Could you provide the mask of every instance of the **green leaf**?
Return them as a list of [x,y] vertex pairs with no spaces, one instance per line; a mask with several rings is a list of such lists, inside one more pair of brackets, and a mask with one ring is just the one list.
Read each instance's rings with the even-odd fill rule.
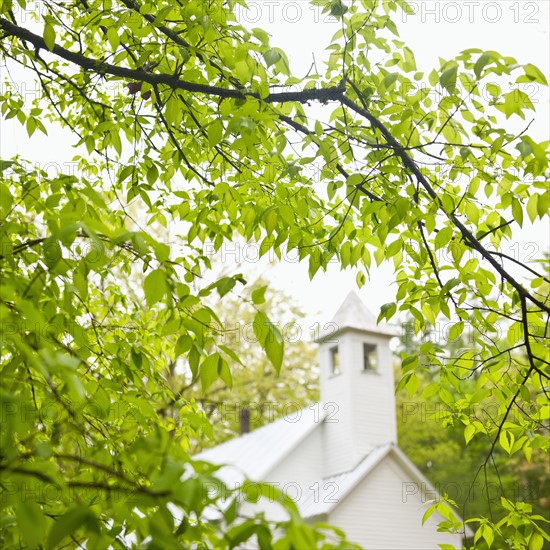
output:
[[464,436],[466,444],[470,442],[474,435],[476,431],[476,429],[474,425],[473,424],[469,424],[465,427],[464,432]]
[[221,357],[218,366],[218,373],[221,380],[225,382],[229,389],[232,389],[233,383],[231,371],[226,361]]
[[165,463],[162,472],[154,475],[151,480],[152,482],[152,489],[156,491],[165,491],[169,490],[180,480],[184,470],[184,465],[180,462],[169,459]]
[[186,334],[185,335],[181,335],[178,339],[176,343],[175,350],[175,356],[178,357],[184,354],[191,349],[193,342],[192,338]]
[[159,176],[159,173],[157,168],[155,164],[153,162],[149,167],[146,174],[147,182],[151,185],[153,185],[157,180]]
[[218,346],[220,350],[221,350],[232,359],[232,360],[241,365],[244,366],[241,360],[237,354],[230,348],[222,344],[219,344]]
[[452,341],[458,338],[462,333],[464,329],[464,322],[460,321],[461,322],[456,323],[450,327],[448,337],[449,341]]
[[515,220],[521,228],[523,225],[523,208],[520,202],[516,197],[512,201],[512,213]]
[[269,332],[265,344],[266,355],[278,372],[280,371],[282,364],[284,353],[284,343],[283,338],[278,328],[274,324],[269,324]]
[[0,173],[3,172],[14,164],[14,163],[15,162],[11,161],[0,160]]
[[386,249],[386,258],[390,258],[399,252],[400,252],[403,246],[403,243],[401,239],[398,239],[388,245]]
[[277,49],[271,48],[264,52],[263,55],[268,67],[269,67],[276,64],[282,58],[281,54]]
[[274,366],[278,373],[280,370],[284,353],[284,344],[282,336],[279,330],[268,318],[264,313],[260,311],[255,316],[253,324],[254,331],[262,347],[265,351],[268,358]]
[[465,209],[466,215],[469,221],[477,225],[479,221],[480,217],[480,209],[472,202],[467,202],[465,205]]
[[408,376],[408,378],[405,387],[411,398],[417,391],[420,385],[420,382],[418,378],[414,372]]
[[163,270],[158,269],[151,272],[144,280],[144,290],[146,301],[149,306],[153,305],[163,299],[167,288],[166,283],[166,276]]
[[251,538],[255,533],[257,529],[257,526],[255,522],[251,520],[248,520],[241,523],[230,528],[226,533],[226,537],[229,541],[229,548],[231,549],[235,548],[239,546],[244,542]]
[[523,324],[520,322],[515,322],[510,325],[507,332],[507,339],[510,345],[510,346],[514,346],[521,339],[523,335]]
[[165,117],[168,124],[178,125],[182,117],[182,109],[180,104],[176,96],[171,96],[166,103],[165,112]]
[[320,121],[318,120],[315,121],[315,125],[314,127],[315,133],[318,137],[322,136],[324,132],[323,127]]
[[100,533],[100,525],[94,513],[90,508],[83,506],[77,506],[70,509],[62,516],[58,517],[50,530],[47,541],[47,548],[52,550],[57,547],[63,539],[75,533],[79,528],[84,527],[86,531]]
[[457,286],[461,284],[461,280],[458,278],[453,278],[448,281],[445,284],[443,288],[444,292],[448,292]]
[[377,319],[377,323],[384,319],[390,320],[395,313],[397,308],[397,304],[395,302],[391,302],[382,305],[380,311],[379,315]]
[[483,70],[486,65],[491,62],[492,58],[492,55],[488,53],[483,53],[479,58],[474,67],[474,72],[478,80],[481,76]]
[[535,65],[531,64],[525,64],[523,68],[527,77],[529,81],[536,82],[548,87],[548,82],[544,74]]
[[333,0],[333,1],[330,5],[330,15],[337,18],[338,19],[342,18],[344,14],[348,11],[348,7],[340,0]]
[[544,546],[544,539],[542,535],[537,531],[534,531],[529,540],[528,546],[528,550],[542,550]]
[[538,199],[538,195],[536,194],[532,194],[529,198],[526,207],[527,212],[530,219],[532,223],[534,223],[537,217],[538,213],[537,205]]
[[461,147],[459,151],[460,155],[463,160],[467,160],[470,155],[471,155],[471,151],[469,148],[465,147]]
[[437,509],[438,504],[434,504],[427,509],[423,516],[422,521],[422,525],[424,525],[428,519],[432,516]]
[[209,145],[213,147],[219,144],[222,139],[224,129],[222,121],[220,118],[216,118],[210,125],[207,132]]
[[58,264],[62,257],[62,251],[61,246],[57,239],[50,237],[44,241],[42,246],[44,262],[51,271],[54,267]]
[[120,44],[120,38],[119,36],[116,28],[112,26],[108,28],[106,35],[110,45],[113,50],[116,50]]
[[364,176],[358,173],[355,173],[346,178],[346,184],[349,186],[355,186],[359,185],[363,182],[364,178]]
[[268,331],[269,320],[265,313],[260,311],[256,313],[253,323],[253,329],[256,336],[261,346],[265,349],[265,341]]
[[223,515],[228,525],[232,524],[237,516],[237,512],[238,508],[237,503],[238,502],[236,498],[234,498],[229,506],[225,511]]
[[458,67],[459,66],[455,65],[447,69],[440,75],[439,80],[440,85],[444,88],[450,93],[454,92],[456,86],[457,78]]
[[398,75],[398,73],[390,73],[385,76],[384,81],[384,86],[387,90],[388,89],[394,84],[397,79]]
[[494,532],[492,527],[488,525],[484,525],[483,528],[483,537],[487,543],[487,544],[489,548],[491,547],[494,540]]
[[207,356],[201,364],[199,371],[199,375],[201,383],[202,390],[206,391],[218,377],[218,366],[221,358],[218,352],[214,353],[214,354]]
[[55,44],[56,37],[56,33],[54,28],[50,23],[46,23],[44,27],[43,39],[48,50],[53,51]]
[[220,297],[224,296],[233,289],[236,284],[236,280],[232,277],[224,277],[215,283]]
[[520,90],[516,90],[502,95],[503,102],[497,103],[496,108],[505,114],[506,118],[510,118],[513,114],[517,114],[520,118],[524,119],[525,117],[523,110],[526,109],[533,109],[533,105],[529,98],[529,96]]
[[527,157],[533,153],[533,148],[529,142],[524,140],[521,140],[516,146],[516,149],[518,149],[523,159]]
[[252,302],[255,304],[261,304],[265,302],[265,294],[267,287],[268,289],[267,285],[252,291],[251,296]]
[[339,252],[341,260],[342,267],[345,267],[349,265],[351,261],[352,244],[350,241],[346,241],[340,248]]
[[15,507],[15,512],[18,529],[24,541],[31,547],[37,547],[44,542],[46,531],[46,518],[40,506],[33,500],[19,501]]
[[404,0],[402,0],[399,5],[405,14],[410,15],[415,15],[418,11],[415,9]]
[[511,454],[512,447],[515,440],[514,436],[510,431],[502,430],[499,436],[499,440],[500,444],[505,451],[509,454]]
[[538,214],[541,219],[548,215],[550,208],[550,192],[546,192],[538,195],[537,204],[537,210]]
[[268,45],[269,43],[269,35],[265,30],[258,28],[253,28],[252,30],[251,28],[252,35],[256,37],[263,45]]
[[445,247],[450,241],[453,234],[453,230],[452,227],[444,227],[438,232],[434,240],[435,248],[438,249]]

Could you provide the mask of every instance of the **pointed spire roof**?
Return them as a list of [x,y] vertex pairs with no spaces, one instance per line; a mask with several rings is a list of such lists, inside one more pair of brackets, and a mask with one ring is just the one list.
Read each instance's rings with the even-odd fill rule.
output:
[[325,324],[316,340],[317,342],[321,342],[325,339],[343,331],[348,329],[378,334],[390,337],[396,336],[398,333],[396,329],[385,324],[378,325],[376,318],[368,309],[356,293],[352,290],[346,298],[330,322]]

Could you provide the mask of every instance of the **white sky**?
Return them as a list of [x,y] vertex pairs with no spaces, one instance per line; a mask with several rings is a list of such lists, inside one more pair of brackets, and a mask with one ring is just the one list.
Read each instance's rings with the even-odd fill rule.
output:
[[[447,1],[409,1],[417,13],[416,17],[401,15],[397,21],[402,39],[415,54],[419,68],[428,72],[439,65],[438,57],[451,58],[463,49],[478,48],[497,51],[504,55],[515,56],[520,63],[535,63],[548,77],[550,62],[549,52],[550,4],[549,0]],[[294,74],[302,77],[308,72],[314,54],[320,71],[325,48],[339,24],[321,14],[319,8],[311,7],[306,0],[249,0],[250,12],[241,12],[240,21],[248,27],[262,27],[271,33],[273,44],[287,51]],[[255,258],[255,249],[246,250],[242,248],[226,249],[225,259],[229,262],[238,254],[243,261],[243,271],[264,272],[276,287],[286,289],[309,315],[303,324],[304,336],[315,321],[323,323],[329,320],[349,291],[355,288],[355,271],[341,272],[336,264],[330,266],[327,274],[319,273],[312,282],[307,275],[307,263],[282,262],[267,274],[263,263],[246,262],[246,257]],[[3,122],[0,132],[0,154],[4,159],[18,153],[27,158],[41,163],[70,161],[76,151],[70,145],[75,141],[67,133],[51,132],[48,138],[36,132],[30,141],[18,123]],[[377,313],[380,305],[393,300],[392,267],[387,265],[371,271],[371,281],[358,292],[372,312]],[[525,228],[510,245],[510,250],[501,250],[524,260],[535,248],[548,249],[550,242],[548,224],[540,224],[535,228]],[[525,91],[536,105],[537,113],[529,133],[537,140],[549,140],[549,89],[536,87]]]

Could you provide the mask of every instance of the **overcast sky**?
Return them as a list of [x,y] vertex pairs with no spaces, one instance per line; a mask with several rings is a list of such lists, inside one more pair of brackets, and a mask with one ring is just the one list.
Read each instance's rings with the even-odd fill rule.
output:
[[[491,50],[516,57],[520,63],[530,62],[535,64],[548,76],[550,45],[548,31],[550,24],[550,2],[546,0],[493,1],[483,0],[473,1],[462,0],[458,1],[409,1],[417,16],[399,16],[397,22],[402,38],[415,54],[419,69],[427,71],[439,66],[438,57],[451,58],[463,49],[476,48]],[[314,55],[319,67],[324,57],[324,49],[338,28],[338,23],[322,14],[304,0],[267,0],[263,1],[249,1],[250,11],[240,13],[241,22],[248,27],[261,27],[271,32],[273,44],[282,48],[288,53],[292,68],[297,76],[303,76],[307,73]],[[293,295],[309,315],[304,325],[304,333],[314,321],[327,322],[350,290],[355,288],[355,271],[341,272],[336,264],[330,266],[327,274],[319,273],[312,283],[307,276],[307,265],[285,260],[268,274],[275,287],[283,288]],[[42,163],[56,160],[61,163],[70,160],[75,153],[66,134],[52,133],[47,138],[37,132],[30,141],[18,125],[11,121],[2,125],[0,136],[0,153],[4,159],[17,153]],[[373,270],[371,279],[359,293],[372,311],[376,313],[382,304],[393,300],[392,269],[390,265]],[[549,139],[549,89],[537,88],[526,91],[536,105],[537,115],[530,131],[535,139]],[[526,228],[510,246],[511,250],[525,256],[537,249],[549,247],[548,224],[535,228]],[[243,268],[258,273],[265,269],[254,261],[246,262],[247,257],[252,260],[256,257],[254,249],[233,248],[226,251],[225,260],[229,262],[239,256],[244,262]]]

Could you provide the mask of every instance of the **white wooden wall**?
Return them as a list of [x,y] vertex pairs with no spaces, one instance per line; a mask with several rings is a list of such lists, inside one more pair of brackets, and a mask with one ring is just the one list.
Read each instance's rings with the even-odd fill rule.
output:
[[[337,342],[321,344],[319,357],[321,382],[321,401],[327,412],[336,410],[327,420],[324,427],[325,439],[325,477],[352,470],[373,448],[392,442],[397,442],[395,410],[394,384],[392,358],[387,338],[374,334],[349,330],[335,338]],[[363,343],[376,344],[378,352],[378,369],[376,373],[363,371]],[[330,348],[337,345],[339,349],[341,374],[331,375]]]
[[433,514],[423,526],[421,520],[428,505],[421,502],[420,489],[416,495],[412,495],[410,489],[404,488],[404,483],[412,483],[391,456],[387,456],[334,510],[330,515],[327,522],[337,526],[344,530],[350,540],[359,544],[366,550],[435,550],[439,548],[438,544],[450,544],[457,548],[461,548],[461,536],[437,532],[437,524],[444,519],[437,513]]

